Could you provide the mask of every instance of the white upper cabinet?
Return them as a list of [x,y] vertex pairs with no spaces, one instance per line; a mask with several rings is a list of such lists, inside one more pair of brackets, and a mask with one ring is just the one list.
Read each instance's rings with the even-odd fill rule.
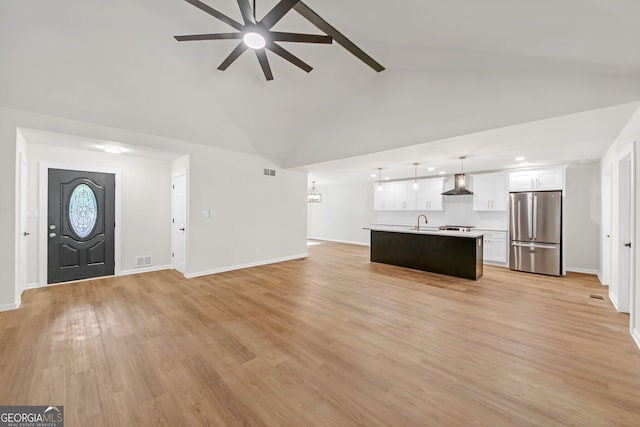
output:
[[478,211],[506,211],[507,207],[508,192],[507,187],[507,177],[505,173],[494,173],[490,174],[473,175],[473,210]]
[[532,170],[511,172],[509,176],[509,191],[515,192],[520,191],[534,191],[557,190],[563,190],[564,185],[563,172],[563,168],[552,168],[550,169]]
[[443,211],[443,198],[442,193],[444,190],[444,177],[439,177],[437,178],[431,178],[417,181],[419,186],[417,191],[416,208],[417,210],[438,211]]
[[378,189],[378,185],[377,183],[373,185],[374,197],[374,210],[393,210],[394,190],[393,183],[382,183],[382,189],[380,190]]
[[413,189],[413,182],[405,181],[399,181],[393,183],[393,210],[416,210],[416,190]]

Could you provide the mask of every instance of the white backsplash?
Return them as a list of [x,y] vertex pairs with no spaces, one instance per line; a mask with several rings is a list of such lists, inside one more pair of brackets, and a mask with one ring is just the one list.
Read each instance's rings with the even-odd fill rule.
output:
[[379,224],[402,225],[416,225],[417,215],[424,214],[428,217],[428,225],[434,226],[447,225],[457,225],[474,226],[479,229],[502,230],[507,230],[508,224],[508,211],[495,212],[473,211],[473,195],[465,195],[463,196],[445,196],[443,211],[374,211],[373,216],[373,224]]

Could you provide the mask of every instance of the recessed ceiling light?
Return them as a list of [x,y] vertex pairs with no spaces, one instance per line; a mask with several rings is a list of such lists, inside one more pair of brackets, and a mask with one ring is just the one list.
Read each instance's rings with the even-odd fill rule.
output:
[[103,149],[106,153],[115,154],[120,154],[124,151],[122,147],[118,146],[110,145],[105,145],[103,148]]
[[387,180],[390,180],[390,177],[386,177],[383,179]]
[[378,176],[375,174],[371,174],[371,176],[370,174],[371,178],[375,178]]
[[436,169],[434,167],[430,167],[429,166],[428,171],[433,171]]
[[517,162],[524,161],[526,158],[524,156],[519,156],[515,158],[515,161],[519,161]]
[[440,171],[439,174],[442,175],[446,174],[446,171]]

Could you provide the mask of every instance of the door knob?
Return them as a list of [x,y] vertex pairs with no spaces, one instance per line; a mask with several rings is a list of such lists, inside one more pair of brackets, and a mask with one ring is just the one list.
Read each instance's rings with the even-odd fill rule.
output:
[[51,237],[51,238],[56,236],[56,233],[49,233],[49,237]]
[[185,228],[180,228],[179,231],[185,231]]
[[27,232],[23,232],[23,236],[25,236],[25,237],[30,235],[31,234]]
[[631,242],[624,244],[625,247],[631,248]]

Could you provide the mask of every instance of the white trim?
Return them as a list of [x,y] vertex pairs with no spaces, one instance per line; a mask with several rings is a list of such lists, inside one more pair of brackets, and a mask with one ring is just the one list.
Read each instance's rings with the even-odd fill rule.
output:
[[[630,278],[629,301],[630,325],[631,332],[633,336],[637,315],[638,317],[636,302],[636,291],[638,287],[636,280],[637,273],[636,268],[637,263],[636,240],[636,217],[637,213],[636,209],[637,199],[636,201],[637,193],[636,183],[637,177],[636,152],[637,140],[632,141],[631,154],[631,193],[632,197],[631,204],[631,239],[632,243],[631,254],[631,269]],[[636,341],[637,345],[639,342],[637,339]]]
[[566,270],[568,272],[573,272],[587,274],[599,276],[597,277],[600,278],[600,272],[597,270],[593,269],[589,269],[574,267],[567,267]]
[[259,261],[243,264],[231,266],[222,267],[198,272],[184,274],[185,277],[189,279],[203,276],[221,273],[236,270],[267,265],[272,264],[289,261],[297,260],[307,258],[308,254],[306,252],[303,254],[295,255],[291,256],[273,259]]
[[162,265],[158,266],[155,266],[142,268],[125,270],[121,271],[119,275],[117,276],[123,276],[141,273],[145,273],[158,271],[167,270],[173,269],[171,265]]
[[640,330],[633,328],[631,331],[631,335],[639,349],[640,349]]
[[363,246],[370,246],[370,244],[361,242],[345,240],[337,239],[322,238],[316,237],[309,237],[306,239],[312,240],[316,240],[330,242],[347,244]]
[[620,312],[619,308],[618,307],[618,302],[614,294],[609,289],[609,298],[616,311]]
[[5,311],[14,310],[19,308],[21,304],[21,297],[18,297],[16,301],[13,303],[0,305],[0,312]]
[[121,207],[122,173],[120,168],[106,168],[99,166],[80,166],[76,164],[53,163],[41,161],[39,171],[39,231],[38,235],[39,252],[39,282],[40,286],[47,286],[47,266],[48,258],[47,254],[48,244],[47,240],[48,204],[48,169],[61,169],[102,173],[110,173],[115,175],[115,206],[114,253],[114,259],[115,263],[114,274],[116,276],[120,275],[121,255],[121,246],[122,242],[121,233],[122,225]]
[[604,282],[603,278],[603,274],[602,272],[598,272],[597,276],[602,286],[609,286]]

